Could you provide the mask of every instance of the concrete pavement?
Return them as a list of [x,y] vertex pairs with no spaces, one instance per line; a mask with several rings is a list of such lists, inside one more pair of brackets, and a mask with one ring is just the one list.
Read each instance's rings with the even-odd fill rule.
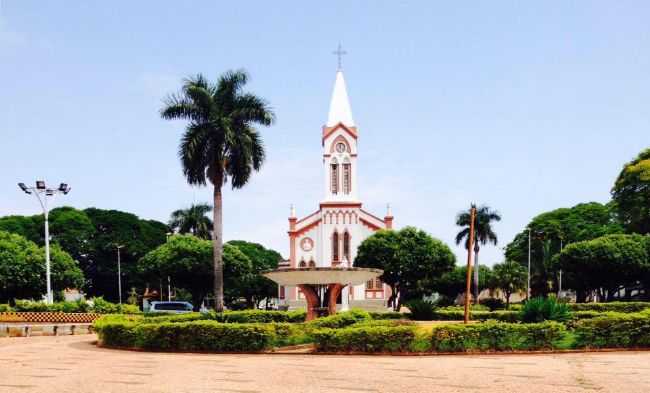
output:
[[427,357],[365,356],[172,354],[124,351],[98,348],[93,345],[94,335],[76,336],[15,338],[0,338],[0,393],[30,392],[75,392],[88,393],[211,392],[397,392],[401,393],[424,392],[613,392],[650,392],[650,352],[616,352],[581,354],[440,356]]

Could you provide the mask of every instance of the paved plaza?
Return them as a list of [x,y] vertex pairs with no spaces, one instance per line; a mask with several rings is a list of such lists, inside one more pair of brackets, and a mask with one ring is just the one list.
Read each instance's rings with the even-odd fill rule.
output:
[[272,355],[163,354],[113,350],[93,346],[94,335],[77,336],[17,338],[0,339],[0,392],[60,392],[101,393],[194,392],[398,392],[402,393],[423,392],[624,392],[629,393],[650,391],[650,352],[621,352],[549,355],[434,356],[423,357]]

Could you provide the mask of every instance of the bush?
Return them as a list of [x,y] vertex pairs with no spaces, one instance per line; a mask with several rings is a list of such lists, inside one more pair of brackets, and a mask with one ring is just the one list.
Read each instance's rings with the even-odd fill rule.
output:
[[433,351],[444,352],[491,351],[550,349],[555,348],[565,336],[566,328],[562,324],[550,321],[536,324],[519,324],[495,322],[489,322],[465,325],[461,324],[434,326],[432,330],[431,347]]
[[579,347],[596,348],[650,347],[650,312],[643,312],[634,314],[616,313],[609,313],[608,315],[590,319],[584,319],[575,323],[574,333],[576,337],[575,346]]
[[500,310],[505,309],[505,305],[504,301],[498,298],[488,298],[481,301],[481,304],[487,307],[491,311]]
[[314,340],[317,351],[326,352],[408,352],[416,337],[416,330],[414,326],[398,326],[394,327],[380,326],[366,326],[364,327],[351,327],[340,329],[331,329],[329,328],[317,330],[311,333]]
[[565,322],[571,319],[571,314],[568,306],[566,303],[562,303],[553,298],[543,298],[540,297],[531,299],[525,303],[520,313],[521,320],[526,323],[536,323],[548,320],[561,322]]
[[364,310],[354,309],[353,310],[342,312],[329,316],[316,319],[307,323],[307,324],[310,329],[332,328],[341,328],[349,326],[361,321],[370,320],[371,318],[370,314]]
[[[519,313],[515,311],[500,310],[498,311],[471,311],[470,315],[470,319],[480,321],[495,320],[505,322],[515,322],[519,321]],[[434,320],[447,321],[460,321],[464,319],[464,310],[446,309],[440,309],[435,312]]]
[[259,323],[282,322],[304,322],[307,313],[303,310],[291,311],[275,311],[253,310],[243,310],[241,311],[228,311],[223,313],[215,314],[213,319],[226,323]]
[[426,300],[418,299],[410,301],[407,305],[410,311],[410,318],[414,320],[429,321],[435,319],[435,315],[436,307],[435,303]]
[[10,312],[15,311],[8,305],[10,304],[0,304],[0,312]]
[[211,320],[201,320],[189,322],[175,322],[145,323],[145,318],[136,316],[132,317],[126,316],[109,315],[99,319],[93,324],[103,345],[113,347],[140,348],[154,350],[238,352],[252,352],[259,351],[269,348],[276,340],[276,334],[281,339],[288,340],[292,332],[291,327],[275,325],[224,323]]
[[608,312],[635,313],[650,308],[650,302],[612,302],[608,303],[577,303],[569,304],[570,309],[574,311],[585,311]]
[[369,312],[370,315],[372,319],[377,320],[392,320],[407,319],[410,317],[406,314],[392,311],[393,312]]

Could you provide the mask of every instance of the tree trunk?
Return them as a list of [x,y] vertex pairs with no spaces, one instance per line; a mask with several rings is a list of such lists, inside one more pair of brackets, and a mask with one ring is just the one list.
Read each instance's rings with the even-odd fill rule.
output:
[[474,298],[475,296],[474,302],[475,304],[479,304],[479,297],[480,293],[479,282],[479,259],[478,261],[479,252],[478,248],[474,248],[474,269],[473,274],[475,290],[474,293]]
[[506,303],[506,310],[509,310],[510,302],[511,293],[509,291],[505,291]]
[[222,235],[223,231],[222,224],[223,217],[222,212],[222,191],[221,193],[222,182],[215,182],[214,193],[213,226],[213,232],[212,236],[213,244],[214,266],[213,265],[214,277],[214,285],[215,309],[216,312],[222,312],[224,309],[223,282],[223,239]]

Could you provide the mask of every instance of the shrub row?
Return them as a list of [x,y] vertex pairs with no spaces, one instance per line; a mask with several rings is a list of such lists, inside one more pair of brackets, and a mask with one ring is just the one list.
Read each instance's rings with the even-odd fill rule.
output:
[[585,311],[608,312],[635,313],[650,308],[650,302],[610,302],[608,303],[570,303],[569,306],[572,311]]
[[[271,324],[254,324],[222,323],[212,320],[204,320],[185,322],[142,323],[142,319],[136,320],[107,316],[99,319],[94,326],[103,345],[111,347],[136,348],[167,351],[204,351],[227,352],[256,352],[270,348],[276,339],[276,327]],[[291,327],[277,327],[281,334],[288,335]]]
[[542,323],[525,324],[492,322],[463,325],[449,325],[435,326],[432,331],[431,338],[431,350],[438,352],[494,351],[525,350],[548,349],[556,348],[565,335],[566,329],[564,325],[560,323],[547,321]]
[[[77,313],[121,314],[135,314],[140,313],[139,306],[127,304],[117,304],[109,302],[100,297],[96,297],[88,301],[84,300],[57,302],[50,304],[41,301],[23,300],[16,300],[12,311],[10,308],[4,311],[29,312],[54,312]],[[0,306],[0,312],[4,310]]]
[[346,327],[362,321],[372,320],[371,316],[367,311],[356,309],[353,310],[342,312],[329,316],[316,319],[307,323],[308,327],[311,329],[330,328],[334,328],[334,329]]
[[650,311],[648,310],[638,313],[608,313],[608,315],[589,319],[583,319],[575,323],[574,327],[575,339],[575,346],[579,347],[594,348],[621,348],[650,347]]
[[334,329],[328,328],[317,330],[311,333],[317,350],[321,352],[405,352],[409,351],[416,336],[416,328],[413,326],[397,326],[393,327],[383,326],[363,326],[361,327],[351,327],[340,329]]
[[532,324],[507,323],[491,321],[484,323],[465,325],[460,324],[435,326],[430,333],[418,333],[415,325],[377,326],[360,324],[340,329],[325,328],[311,332],[317,351],[325,352],[468,352],[551,349],[560,347],[566,335],[566,326],[556,322],[547,322]]
[[188,322],[198,320],[213,320],[224,323],[296,323],[303,322],[307,313],[303,310],[293,311],[274,311],[252,310],[243,310],[241,311],[228,311],[221,313],[216,313],[212,311],[205,313],[167,314],[145,314],[145,323],[178,322]]

